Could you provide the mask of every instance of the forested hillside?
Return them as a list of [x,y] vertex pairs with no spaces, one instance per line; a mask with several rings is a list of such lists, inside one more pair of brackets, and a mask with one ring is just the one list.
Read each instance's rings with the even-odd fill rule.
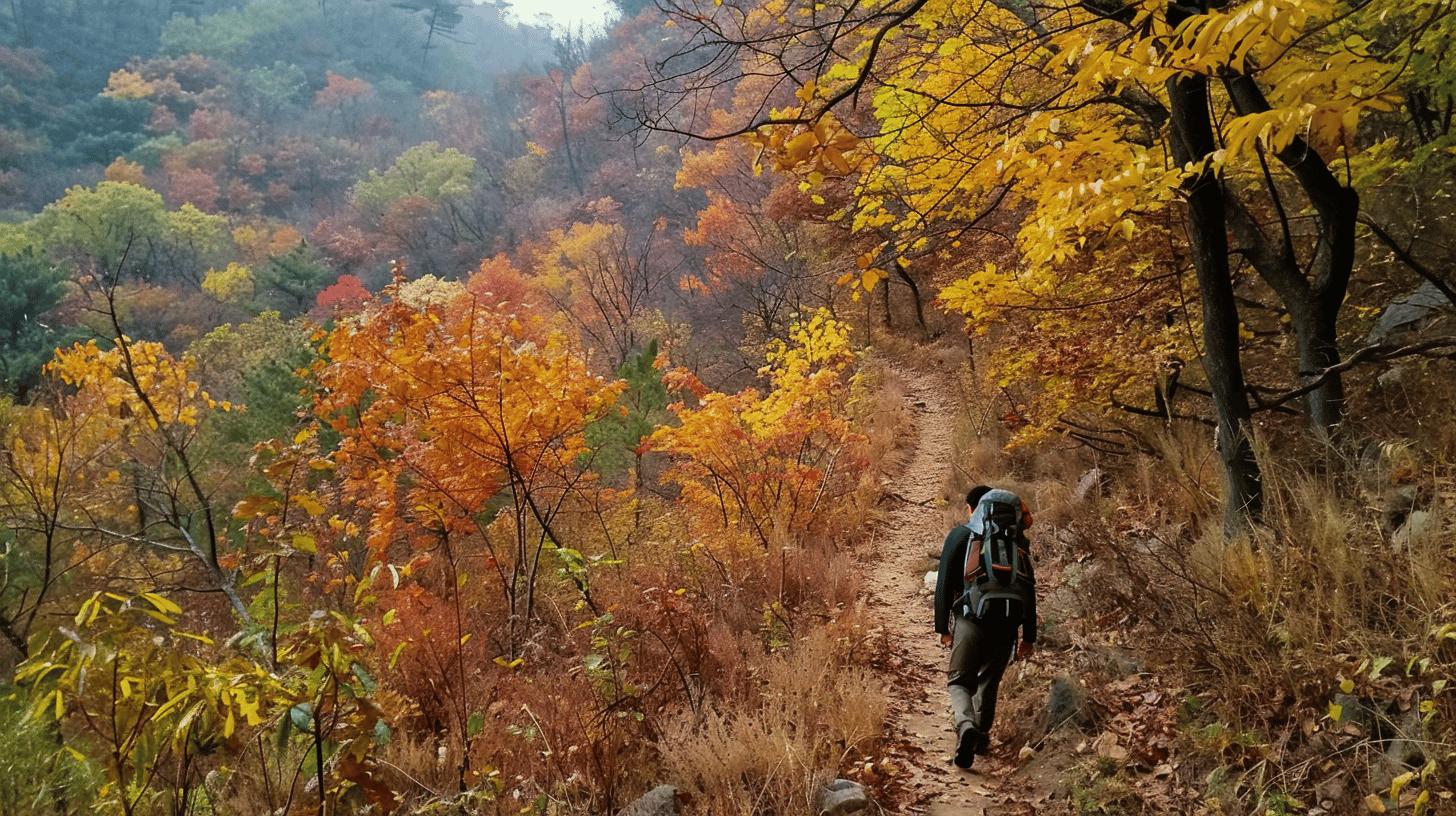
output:
[[[1456,7],[1448,0],[622,0],[605,30],[547,26],[527,3],[420,0],[11,0],[0,22],[0,814],[811,814],[1456,813],[1456,538],[1456,129]],[[943,762],[954,746],[924,580],[975,483],[1015,489],[1031,507],[1040,596],[1039,652],[1009,671],[990,755],[968,775]]]

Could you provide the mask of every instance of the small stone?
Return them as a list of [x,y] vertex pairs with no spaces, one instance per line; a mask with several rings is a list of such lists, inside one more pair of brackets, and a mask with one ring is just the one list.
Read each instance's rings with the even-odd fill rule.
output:
[[868,794],[863,786],[856,782],[845,779],[836,779],[821,787],[815,796],[815,813],[819,816],[846,816],[866,810],[872,804]]
[[1394,531],[1399,529],[1415,511],[1415,507],[1420,498],[1418,489],[1411,485],[1402,485],[1387,489],[1381,497],[1381,504],[1383,508],[1383,522],[1387,530]]
[[1330,702],[1340,707],[1340,719],[1342,723],[1355,726],[1361,734],[1369,734],[1373,729],[1376,721],[1375,712],[1355,695],[1343,693],[1335,693]]
[[1146,668],[1138,657],[1126,650],[1115,647],[1108,647],[1100,656],[1105,659],[1107,668],[1115,675],[1119,677],[1126,677],[1144,672]]
[[1090,725],[1092,719],[1086,692],[1077,681],[1064,674],[1053,678],[1049,691],[1042,726],[1043,733],[1049,733],[1065,725],[1080,729]]
[[678,791],[674,786],[664,784],[650,790],[637,800],[619,812],[619,816],[678,816]]
[[1393,779],[1400,774],[1420,767],[1426,760],[1423,739],[1423,723],[1418,710],[1414,707],[1405,713],[1380,717],[1376,727],[1385,734],[1385,749],[1371,765],[1370,778],[1370,789],[1379,790],[1388,789]]
[[1415,290],[1391,302],[1382,313],[1367,338],[1367,343],[1379,343],[1410,326],[1451,308],[1451,304],[1435,284],[1427,281]]
[[1314,790],[1318,798],[1322,801],[1334,801],[1343,799],[1347,785],[1347,777],[1343,774],[1337,774],[1315,784]]
[[1074,501],[1082,502],[1101,494],[1103,483],[1103,472],[1100,468],[1094,467],[1087,471],[1080,477],[1073,494]]
[[1391,544],[1394,549],[1401,551],[1408,551],[1413,542],[1420,542],[1430,535],[1438,531],[1435,517],[1430,512],[1423,510],[1412,510],[1403,524],[1396,530],[1391,539]]

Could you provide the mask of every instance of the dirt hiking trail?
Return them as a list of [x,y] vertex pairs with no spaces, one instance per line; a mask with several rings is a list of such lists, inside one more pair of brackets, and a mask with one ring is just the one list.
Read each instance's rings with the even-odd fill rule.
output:
[[[925,370],[903,370],[915,435],[908,463],[889,488],[894,507],[874,537],[872,565],[867,578],[870,611],[884,627],[890,683],[892,746],[888,753],[904,770],[904,802],[892,812],[940,816],[986,816],[1036,813],[1023,797],[1029,787],[1044,788],[1055,780],[1028,779],[1030,768],[1017,768],[1017,748],[994,742],[990,755],[978,757],[973,771],[963,771],[950,763],[954,740],[944,680],[948,650],[940,646],[934,631],[931,596],[925,589],[925,573],[936,568],[931,558],[958,517],[959,503],[949,499],[956,411],[949,382]],[[1011,664],[1002,685],[1003,699],[1017,685],[1017,664]]]

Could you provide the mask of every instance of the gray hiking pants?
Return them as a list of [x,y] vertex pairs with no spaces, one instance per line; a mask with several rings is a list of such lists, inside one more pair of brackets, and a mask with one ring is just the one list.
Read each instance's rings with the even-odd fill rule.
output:
[[998,686],[1013,651],[1017,627],[1009,622],[994,620],[980,622],[957,615],[953,617],[953,639],[948,671],[948,689],[957,736],[969,725],[984,735],[989,735],[994,719]]

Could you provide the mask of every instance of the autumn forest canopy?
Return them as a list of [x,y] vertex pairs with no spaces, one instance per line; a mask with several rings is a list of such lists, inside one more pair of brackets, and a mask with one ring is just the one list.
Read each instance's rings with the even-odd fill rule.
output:
[[[553,26],[524,0],[11,0],[0,22],[0,814],[730,814],[819,816],[828,780],[847,779],[890,814],[925,805],[939,749],[906,736],[907,637],[884,616],[886,580],[917,589],[940,540],[911,540],[889,520],[896,507],[959,524],[971,484],[1010,486],[1035,508],[1044,654],[1013,670],[990,775],[1008,813],[1456,813],[1456,545],[1456,2],[1437,0],[619,0],[602,28]],[[658,784],[674,786],[672,810],[622,810]],[[928,501],[901,489],[915,475],[942,486]],[[913,552],[913,568],[890,574],[890,552]]]

